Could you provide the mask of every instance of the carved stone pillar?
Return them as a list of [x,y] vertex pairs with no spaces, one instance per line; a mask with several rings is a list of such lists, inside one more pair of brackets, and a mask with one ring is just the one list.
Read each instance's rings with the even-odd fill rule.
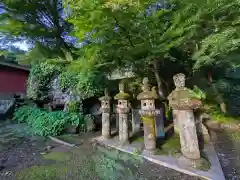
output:
[[156,110],[155,105],[155,99],[159,99],[154,86],[150,91],[148,78],[144,78],[143,80],[143,84],[142,88],[143,92],[138,95],[137,98],[137,99],[141,101],[141,109],[139,112],[143,121],[144,129],[144,139],[145,149],[147,150],[151,150],[151,151],[156,149],[156,140],[155,125],[155,121],[156,115],[160,113],[160,111]]
[[118,100],[117,108],[116,109],[118,114],[119,128],[119,140],[121,144],[125,144],[129,143],[129,132],[128,127],[129,119],[130,105],[130,101],[129,103],[130,96],[129,94],[124,92],[124,85],[125,84],[121,83],[119,85],[119,93],[114,97],[117,101]]
[[105,88],[105,95],[102,97],[98,99],[101,101],[102,120],[102,137],[106,139],[109,139],[111,135],[111,123],[110,125],[111,106],[110,104],[111,98],[108,94],[107,90]]
[[185,75],[181,73],[179,74],[178,74],[173,77],[174,83],[176,87],[173,91],[169,96],[168,98],[170,107],[173,109],[173,112],[178,113],[176,114],[174,123],[177,123],[174,125],[178,128],[179,132],[181,147],[181,151],[184,157],[194,160],[200,159],[200,154],[196,125],[194,114],[194,109],[196,109],[200,107],[201,103],[201,101],[197,99],[195,93],[189,89],[185,87]]

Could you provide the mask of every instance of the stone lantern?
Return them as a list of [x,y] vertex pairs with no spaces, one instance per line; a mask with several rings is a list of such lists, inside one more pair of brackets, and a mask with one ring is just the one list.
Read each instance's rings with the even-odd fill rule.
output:
[[152,90],[150,90],[148,77],[143,79],[143,84],[142,88],[143,92],[138,95],[137,98],[137,99],[141,101],[141,109],[139,112],[143,121],[144,127],[144,139],[145,149],[147,150],[151,150],[151,151],[156,149],[156,142],[155,123],[155,119],[157,114],[160,114],[160,111],[155,109],[155,100],[159,98],[158,97],[155,87],[152,88]]
[[115,97],[114,96],[115,100],[118,100],[117,108],[116,109],[118,114],[119,128],[119,140],[121,144],[125,144],[129,143],[129,135],[128,126],[130,107],[130,101],[129,103],[130,96],[129,94],[124,92],[125,88],[123,83],[120,83],[119,86],[119,92]]
[[187,159],[195,160],[200,159],[200,153],[198,139],[197,135],[196,124],[194,114],[194,110],[200,107],[201,105],[201,101],[197,99],[194,92],[189,89],[185,87],[185,75],[181,73],[178,74],[174,76],[173,77],[174,83],[176,87],[168,97],[170,107],[176,112],[175,117],[175,124],[176,122],[179,129],[179,133],[181,146],[181,151],[184,157],[189,158]]
[[109,139],[111,135],[111,126],[110,121],[111,107],[111,103],[110,105],[111,98],[108,94],[107,89],[105,89],[105,95],[102,97],[98,99],[101,101],[102,120],[102,137],[106,139]]

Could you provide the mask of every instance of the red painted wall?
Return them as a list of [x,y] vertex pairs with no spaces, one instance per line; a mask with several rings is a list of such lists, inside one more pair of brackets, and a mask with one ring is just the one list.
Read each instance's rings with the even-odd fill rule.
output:
[[26,93],[26,84],[28,76],[28,72],[20,69],[10,67],[2,66],[0,68],[0,93]]

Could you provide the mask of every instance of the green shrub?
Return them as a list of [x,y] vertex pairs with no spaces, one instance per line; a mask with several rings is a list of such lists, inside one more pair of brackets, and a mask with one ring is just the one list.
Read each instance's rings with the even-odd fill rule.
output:
[[72,113],[77,113],[79,109],[80,103],[79,101],[72,101],[68,103],[67,106],[67,112]]
[[13,120],[18,121],[16,122],[22,123],[24,122],[28,124],[34,129],[35,133],[42,136],[55,135],[59,135],[67,124],[78,125],[84,124],[84,116],[81,114],[74,113],[70,113],[62,111],[48,112],[35,107],[25,106],[18,108],[14,113]]

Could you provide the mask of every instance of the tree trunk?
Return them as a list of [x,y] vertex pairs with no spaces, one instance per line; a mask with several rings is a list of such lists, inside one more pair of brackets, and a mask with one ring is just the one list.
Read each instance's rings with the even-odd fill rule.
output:
[[158,88],[158,93],[160,97],[161,100],[165,100],[166,99],[163,88],[163,82],[159,74],[159,70],[157,62],[158,61],[154,61],[153,64],[154,69],[153,69],[157,84]]

